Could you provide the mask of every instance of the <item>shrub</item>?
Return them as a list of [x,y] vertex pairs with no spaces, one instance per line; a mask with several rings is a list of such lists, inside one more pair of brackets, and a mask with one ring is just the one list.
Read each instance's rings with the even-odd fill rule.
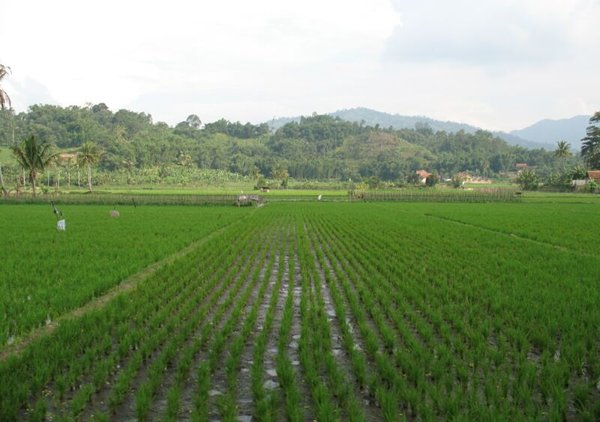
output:
[[436,174],[431,174],[430,176],[426,178],[426,183],[425,181],[426,186],[431,187],[435,186],[439,181],[439,176]]
[[526,169],[521,172],[517,177],[516,181],[523,190],[537,190],[539,186],[540,181],[538,176],[535,171]]

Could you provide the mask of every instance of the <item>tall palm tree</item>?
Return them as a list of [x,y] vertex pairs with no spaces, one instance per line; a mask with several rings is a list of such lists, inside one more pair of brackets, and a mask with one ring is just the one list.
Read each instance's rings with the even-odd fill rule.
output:
[[559,141],[558,140],[556,149],[554,152],[555,157],[560,158],[565,158],[571,156],[572,154],[570,150],[570,144],[566,141]]
[[[1,86],[0,87],[0,109],[5,110],[6,106],[10,107],[11,106],[11,102],[10,98],[7,93],[3,90]],[[0,82],[1,84],[3,78],[10,72],[10,68],[4,65],[0,64]]]
[[564,174],[565,166],[565,159],[570,156],[572,155],[572,153],[570,149],[570,144],[566,141],[558,141],[557,146],[554,152],[554,156],[559,159],[562,165],[562,171]]
[[98,162],[101,155],[101,151],[98,146],[94,143],[89,141],[85,141],[82,145],[80,150],[78,154],[78,164],[81,166],[86,167],[87,171],[88,184],[88,188],[91,193],[92,189],[92,166]]
[[18,163],[28,175],[28,177],[31,183],[33,196],[36,196],[36,182],[38,172],[43,172],[54,160],[56,155],[52,150],[51,145],[46,142],[38,142],[35,137],[32,135],[27,138],[19,145],[12,148]]

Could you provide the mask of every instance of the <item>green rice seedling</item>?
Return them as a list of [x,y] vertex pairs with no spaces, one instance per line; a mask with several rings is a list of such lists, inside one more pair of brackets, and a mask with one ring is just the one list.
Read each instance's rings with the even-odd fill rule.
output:
[[86,384],[76,393],[71,401],[71,413],[73,417],[77,417],[83,410],[85,405],[94,391],[94,386],[91,384]]
[[316,411],[317,417],[319,421],[328,421],[332,422],[338,420],[337,412],[335,407],[329,398],[329,395],[326,388],[323,384],[317,384],[314,391],[314,395],[316,406]]
[[148,384],[144,385],[137,391],[135,403],[136,413],[136,417],[140,420],[146,420],[147,415],[149,410],[152,397],[151,387]]
[[37,400],[29,416],[29,420],[33,422],[41,422],[46,420],[47,406],[47,402],[45,398],[42,398]]
[[233,398],[228,392],[224,394],[219,396],[217,400],[217,404],[219,409],[219,412],[224,421],[229,422],[234,422],[236,419],[236,407],[235,402]]
[[382,388],[378,388],[375,394],[378,401],[381,405],[383,416],[386,421],[397,421],[399,416],[398,410],[398,406],[397,397],[394,391],[390,391],[386,389]]
[[195,420],[204,421],[208,419],[208,409],[207,405],[209,397],[210,381],[210,366],[208,361],[203,361],[200,365],[197,371],[197,382],[198,386],[194,403],[194,412],[191,419]]
[[109,415],[105,414],[107,413],[100,412],[98,413],[96,413],[91,416],[91,420],[95,422],[106,422],[110,421]]
[[167,397],[166,420],[172,421],[177,419],[177,416],[180,405],[181,397],[181,390],[179,386],[174,386],[168,390]]

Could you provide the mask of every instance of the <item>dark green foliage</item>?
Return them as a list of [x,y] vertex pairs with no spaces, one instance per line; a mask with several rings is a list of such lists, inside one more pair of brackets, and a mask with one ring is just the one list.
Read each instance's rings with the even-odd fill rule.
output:
[[590,124],[587,128],[586,133],[586,137],[582,139],[581,153],[585,160],[585,161],[589,168],[594,169],[600,169],[600,111],[594,114],[590,120]]
[[439,181],[439,176],[435,174],[431,174],[430,176],[426,178],[426,183],[425,181],[426,186],[431,187],[435,186]]
[[256,138],[265,135],[269,133],[269,128],[267,124],[263,123],[259,125],[253,125],[249,123],[243,124],[239,122],[232,123],[224,119],[221,119],[215,122],[206,124],[204,130],[210,133],[220,133],[242,139]]

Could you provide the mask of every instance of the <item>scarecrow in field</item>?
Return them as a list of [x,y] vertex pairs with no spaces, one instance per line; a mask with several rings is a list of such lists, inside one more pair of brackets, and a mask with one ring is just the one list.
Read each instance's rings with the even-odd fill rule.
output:
[[57,220],[57,230],[61,231],[65,231],[66,229],[66,222],[63,215],[62,211],[56,208],[54,202],[51,202],[52,210],[53,214],[56,216]]

